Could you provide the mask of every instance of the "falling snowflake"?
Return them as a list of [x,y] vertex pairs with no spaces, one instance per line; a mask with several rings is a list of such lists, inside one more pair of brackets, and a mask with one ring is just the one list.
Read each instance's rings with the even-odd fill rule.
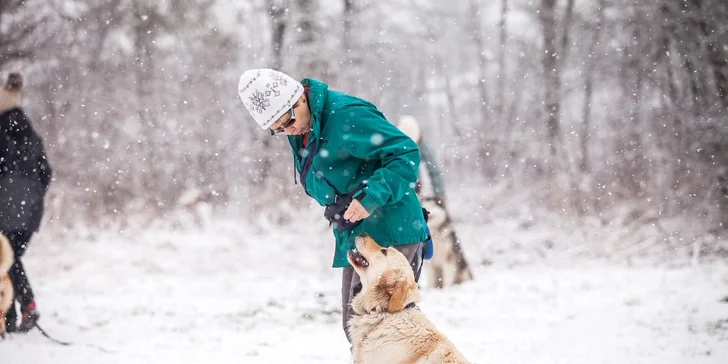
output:
[[264,110],[271,106],[269,98],[262,92],[255,90],[249,98],[251,102],[251,106],[257,113],[262,114]]
[[378,133],[373,133],[371,137],[370,141],[373,146],[378,146],[382,144],[384,140],[384,138],[382,134]]

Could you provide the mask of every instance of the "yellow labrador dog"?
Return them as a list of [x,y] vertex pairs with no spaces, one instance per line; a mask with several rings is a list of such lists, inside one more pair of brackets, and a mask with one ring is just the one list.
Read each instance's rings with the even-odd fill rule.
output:
[[363,235],[356,238],[356,250],[349,251],[348,259],[362,280],[362,291],[352,300],[352,307],[357,315],[352,318],[349,325],[349,331],[352,336],[354,360],[356,364],[418,364],[469,363],[447,338],[434,326],[416,306],[421,297],[413,272],[405,256],[394,248],[382,248],[368,235]]
[[4,338],[6,329],[5,322],[5,317],[7,310],[11,307],[14,293],[12,283],[8,275],[10,269],[14,262],[14,255],[13,250],[7,238],[2,234],[0,234],[0,337]]

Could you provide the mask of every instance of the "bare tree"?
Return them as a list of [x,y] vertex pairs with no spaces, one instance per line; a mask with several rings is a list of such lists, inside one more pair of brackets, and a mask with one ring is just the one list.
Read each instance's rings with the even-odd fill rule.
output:
[[294,39],[296,52],[299,56],[299,61],[300,65],[299,70],[300,74],[311,77],[315,77],[328,82],[334,76],[330,71],[329,60],[324,56],[323,43],[323,31],[321,21],[317,20],[317,14],[320,6],[318,0],[296,0],[296,19],[297,35]]
[[271,42],[272,41],[271,47],[273,56],[273,61],[272,68],[278,70],[282,70],[284,65],[283,53],[284,39],[287,27],[288,21],[287,17],[290,4],[288,0],[266,0],[266,5],[270,18],[272,30]]
[[361,82],[365,72],[362,62],[361,49],[361,40],[356,37],[358,27],[362,9],[357,0],[343,0],[342,38],[341,45],[341,49],[343,56],[341,75],[346,84],[347,89],[354,94],[358,94],[362,92],[361,87]]
[[506,51],[508,35],[507,30],[508,0],[501,0],[501,12],[498,25],[499,29],[499,37],[500,49],[498,57],[499,72],[497,76],[497,88],[498,92],[497,101],[497,112],[499,119],[503,120],[504,114],[505,95],[506,91],[505,85],[506,69]]
[[728,109],[728,58],[726,57],[725,40],[728,40],[728,36],[725,32],[724,23],[722,24],[714,14],[723,12],[724,14],[728,6],[725,2],[717,2],[713,0],[693,0],[694,12],[697,17],[696,22],[706,49],[708,65],[715,85],[717,99],[720,106]]
[[478,107],[479,105],[479,113],[481,120],[481,124],[489,120],[491,107],[490,106],[487,85],[487,71],[486,69],[488,62],[486,54],[487,52],[480,20],[479,18],[481,14],[478,2],[475,0],[471,0],[470,5],[470,25],[472,33],[472,39],[475,46],[477,65],[477,87],[479,98]]
[[[471,0],[469,6],[469,29],[472,35],[472,40],[476,54],[476,67],[478,99],[477,101],[479,125],[486,125],[493,122],[493,115],[488,93],[488,76],[487,71],[488,61],[486,53],[488,52],[484,39],[480,18],[481,13],[479,4],[477,0]],[[479,153],[481,159],[485,160],[494,144],[499,143],[501,138],[489,128],[478,129],[484,134],[481,138],[482,141]],[[487,174],[494,175],[493,168],[486,168],[482,170]],[[490,166],[490,163],[483,163],[483,166]]]
[[564,67],[567,57],[566,58],[569,48],[569,42],[574,10],[574,0],[567,0],[566,6],[564,12],[564,16],[561,25],[561,45],[559,49],[558,59],[560,64],[559,65],[560,70]]
[[37,13],[25,11],[29,5],[27,0],[4,0],[0,2],[0,70],[8,63],[32,58],[34,56],[36,47],[45,43],[38,39],[37,32],[42,25],[46,21],[46,17]]
[[596,21],[587,49],[586,57],[587,59],[584,64],[585,83],[584,90],[584,100],[582,108],[582,131],[580,137],[580,143],[581,157],[579,166],[582,173],[586,174],[590,173],[591,169],[589,161],[589,142],[592,131],[591,122],[591,111],[593,98],[594,80],[595,76],[594,73],[596,68],[598,57],[595,53],[598,44],[600,40],[604,18],[604,12],[605,0],[598,0],[597,5]]
[[154,75],[153,50],[154,33],[161,24],[158,24],[161,19],[154,11],[154,9],[143,2],[145,0],[132,0],[134,49],[133,47],[134,69],[137,102],[137,115],[143,127],[153,127],[153,123],[157,121],[150,105],[146,105],[152,95],[151,85]]
[[560,75],[558,63],[558,50],[556,8],[557,0],[541,0],[539,11],[539,19],[541,23],[543,34],[544,51],[541,59],[544,75],[544,106],[546,118],[546,127],[548,138],[550,157],[551,162],[549,168],[552,173],[556,167],[555,163],[557,158],[559,139],[561,133],[559,116],[560,112]]
[[[264,66],[283,70],[294,76],[318,78],[375,103],[388,117],[395,118],[404,112],[415,114],[434,138],[448,174],[468,179],[475,169],[479,184],[510,180],[507,189],[544,191],[544,185],[555,182],[557,192],[574,191],[574,182],[579,175],[600,189],[588,189],[576,194],[584,205],[604,210],[639,201],[639,209],[657,208],[666,215],[698,211],[709,221],[728,221],[728,203],[724,203],[728,182],[728,134],[725,130],[728,80],[728,2],[717,0],[595,0],[596,9],[571,0],[442,2],[433,0],[378,2],[347,0],[335,2],[288,0],[261,0],[251,3],[196,0],[176,0],[174,8],[148,0],[102,0],[82,6],[67,6],[80,0],[0,0],[0,67],[19,66],[32,72],[26,99],[29,113],[38,116],[39,131],[48,135],[51,161],[73,167],[58,169],[58,188],[51,192],[97,215],[151,204],[165,210],[183,189],[200,185],[217,191],[216,196],[241,196],[251,202],[264,201],[263,195],[295,199],[300,189],[291,182],[291,164],[273,162],[273,158],[287,159],[285,140],[270,137],[250,123],[232,85],[244,69]],[[532,28],[522,33],[513,18],[533,17],[543,33],[534,38]],[[246,13],[232,24],[224,19],[231,13]],[[488,49],[501,46],[492,60]]]
[[[289,8],[291,4],[289,0],[266,0],[266,6],[270,21],[271,29],[271,42],[270,47],[273,59],[271,68],[283,71],[285,67],[285,61],[283,56],[286,33],[290,19],[289,12]],[[269,180],[274,165],[270,156],[273,149],[272,144],[272,139],[268,137],[264,137],[261,141],[262,145],[258,167],[253,174],[252,179],[253,183],[259,188],[264,187]]]

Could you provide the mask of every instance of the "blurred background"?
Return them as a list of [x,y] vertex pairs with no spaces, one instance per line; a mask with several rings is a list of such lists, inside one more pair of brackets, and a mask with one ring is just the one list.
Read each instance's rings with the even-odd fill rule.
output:
[[[728,143],[728,3],[716,0],[546,0],[390,1],[336,0],[196,1],[101,0],[94,2],[59,0],[9,0],[0,4],[0,70],[24,70],[30,81],[24,104],[42,134],[57,172],[50,197],[55,221],[121,219],[141,213],[156,217],[178,208],[180,197],[193,191],[219,209],[240,213],[277,207],[280,199],[299,199],[303,193],[294,184],[284,140],[274,139],[257,129],[237,98],[236,81],[247,68],[266,67],[279,69],[299,79],[313,77],[376,103],[393,123],[404,113],[417,117],[446,171],[453,192],[497,188],[501,199],[529,194],[524,200],[568,216],[598,216],[606,222],[632,223],[647,219],[679,217],[700,225],[703,232],[719,233],[728,219],[728,155],[724,148]],[[59,212],[72,208],[73,216]]]
[[[631,358],[673,359],[680,355],[718,361],[717,347],[727,336],[725,297],[728,217],[728,2],[724,0],[260,0],[238,1],[210,0],[4,0],[0,2],[0,73],[20,70],[28,77],[23,106],[44,140],[54,173],[37,250],[29,250],[29,270],[35,269],[40,292],[60,304],[57,315],[74,317],[83,327],[100,328],[122,316],[129,320],[161,316],[149,295],[183,293],[186,286],[171,277],[193,266],[224,283],[199,282],[199,290],[217,289],[218,298],[235,291],[235,278],[218,277],[215,267],[242,274],[265,269],[270,257],[303,265],[311,275],[331,280],[300,306],[286,306],[313,292],[290,290],[291,301],[271,291],[238,315],[234,303],[210,319],[268,327],[259,318],[283,310],[291,314],[290,323],[321,322],[322,331],[342,342],[337,361],[349,355],[337,326],[338,271],[329,270],[334,241],[319,208],[294,182],[290,151],[284,138],[273,138],[257,127],[237,96],[239,74],[250,68],[274,67],[298,79],[312,77],[375,103],[393,123],[406,114],[415,116],[441,165],[447,185],[448,205],[477,282],[452,300],[500,308],[494,313],[479,311],[481,319],[446,316],[451,293],[432,293],[433,311],[445,315],[441,322],[474,359],[502,349],[513,349],[515,362],[577,350],[560,362],[596,362],[587,348],[603,346],[602,362],[625,362],[616,352]],[[112,267],[128,254],[139,258],[128,268],[168,285],[165,291],[147,280],[142,307],[68,297],[99,297],[129,271],[89,280],[100,264]],[[512,320],[493,321],[489,314],[508,313],[518,316],[531,311],[536,319],[523,319],[545,334],[524,349],[522,332],[512,331],[509,342],[468,343],[481,330],[514,326]],[[582,328],[590,331],[609,322],[626,330],[615,337],[592,336],[593,342],[573,343],[584,338],[580,326],[562,342],[549,343],[551,323],[538,321],[564,311],[567,318],[592,317]],[[550,265],[565,261],[571,271],[510,271],[523,264]],[[615,273],[613,264],[629,265],[645,260],[661,269]],[[273,358],[276,346],[267,342],[248,352],[252,357]],[[709,272],[669,271],[675,267],[699,267],[704,261],[721,264]],[[317,251],[306,262],[280,252],[300,252],[303,243]],[[585,298],[589,309],[574,312],[559,303]],[[108,342],[136,344],[112,325]],[[171,309],[178,317],[162,329],[177,332],[184,310]],[[268,254],[239,252],[257,240]],[[606,259],[609,269],[592,271],[590,258]],[[483,326],[457,331],[463,320]],[[304,273],[296,286],[312,285]],[[29,343],[24,359],[30,358],[35,347]],[[171,232],[207,231],[199,236]],[[675,339],[661,342],[658,331]],[[198,308],[184,307],[199,318]],[[639,351],[644,344],[656,351]]]

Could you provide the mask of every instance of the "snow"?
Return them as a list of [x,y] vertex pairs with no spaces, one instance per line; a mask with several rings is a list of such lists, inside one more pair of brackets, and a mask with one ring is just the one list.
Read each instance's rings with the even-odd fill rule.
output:
[[[86,235],[52,233],[49,227],[36,237],[24,261],[36,291],[43,329],[56,338],[75,343],[64,347],[49,341],[36,331],[0,342],[1,363],[241,363],[350,363],[349,347],[340,326],[340,270],[330,268],[333,240],[325,223],[315,219],[276,228],[253,227],[238,220],[217,218],[204,229],[183,229],[153,224],[135,229],[94,231]],[[728,264],[708,261],[695,265],[654,264],[635,266],[596,257],[545,257],[520,252],[497,254],[484,244],[517,240],[524,245],[552,237],[560,228],[536,224],[525,234],[522,224],[495,219],[488,223],[463,222],[458,225],[477,280],[441,291],[424,288],[421,308],[473,363],[660,363],[726,363],[728,359],[728,304],[720,301],[728,294]]]

